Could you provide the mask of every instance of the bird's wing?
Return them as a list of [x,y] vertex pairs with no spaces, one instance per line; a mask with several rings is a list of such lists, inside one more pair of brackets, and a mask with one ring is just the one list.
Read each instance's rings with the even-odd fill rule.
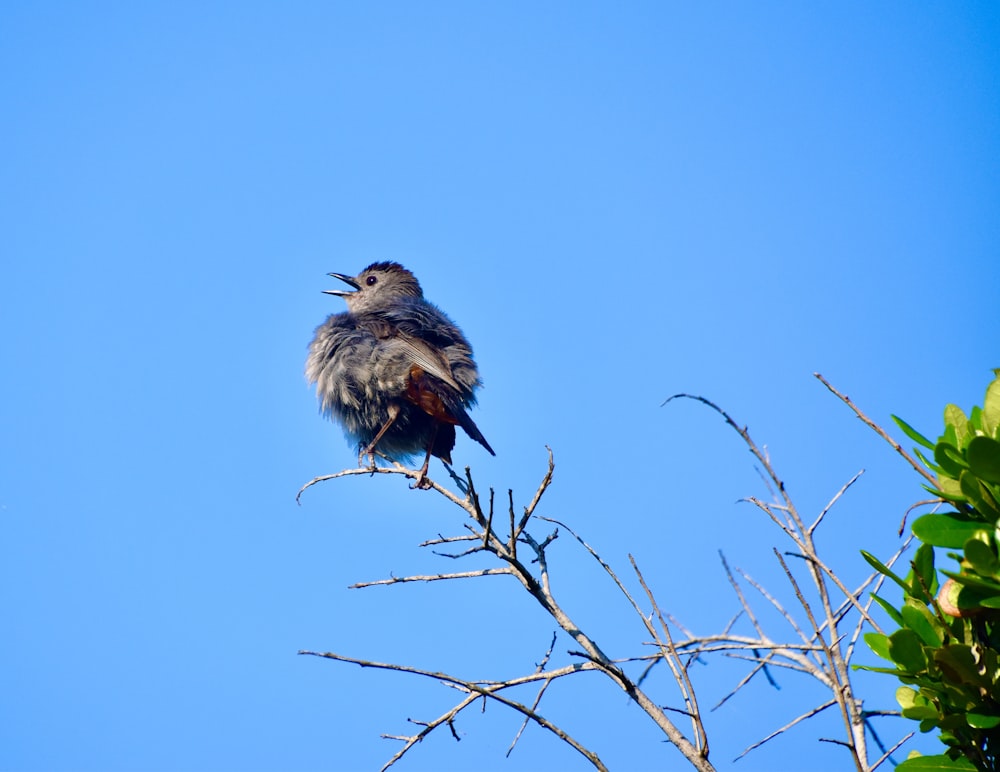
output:
[[381,342],[386,349],[399,354],[411,365],[416,365],[422,370],[453,388],[459,395],[465,391],[455,380],[446,358],[427,343],[419,339],[401,333],[397,331],[396,335]]
[[[418,364],[411,363],[405,398],[445,425],[460,425],[470,437],[483,445],[492,455],[496,454],[465,409],[456,392],[452,394],[449,389],[442,389],[440,384],[429,382],[428,375]],[[452,436],[451,443],[447,450],[453,447],[454,440]]]

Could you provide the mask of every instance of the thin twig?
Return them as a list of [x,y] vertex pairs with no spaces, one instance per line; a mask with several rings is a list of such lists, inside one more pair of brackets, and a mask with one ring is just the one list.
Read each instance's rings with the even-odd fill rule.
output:
[[894,440],[879,426],[856,406],[849,397],[843,394],[830,384],[820,373],[816,372],[814,376],[824,384],[829,390],[849,407],[856,415],[860,419],[871,428],[901,455],[906,459],[908,463],[936,489],[938,484],[936,479],[921,465],[915,460]]
[[[552,654],[559,633],[553,632],[551,643],[542,660],[538,665],[535,672],[539,674],[543,672]],[[509,747],[505,756],[509,757],[527,726],[530,718],[526,716]],[[536,710],[548,686],[552,681],[548,680],[543,682],[530,709]]]
[[629,553],[628,558],[660,624],[666,640],[665,644],[656,632],[656,628],[649,621],[647,626],[652,632],[673,674],[675,681],[681,690],[684,701],[688,708],[696,738],[696,745],[705,759],[709,752],[707,732],[703,723],[694,688],[691,682],[686,668],[681,661],[668,626],[653,595],[642,574],[633,555]]
[[745,572],[738,567],[736,569],[745,580],[777,610],[788,623],[799,637],[805,644],[810,645],[811,643],[810,639],[799,626],[791,615],[776,598],[761,585]]
[[748,747],[735,758],[734,761],[738,760],[757,748],[803,721],[816,715],[822,711],[836,704],[836,700],[831,700],[799,716],[784,726],[773,732],[761,740]]
[[871,772],[873,772],[883,763],[890,758],[892,754],[897,750],[905,743],[915,735],[915,732],[909,732],[900,740],[883,754],[871,767]]
[[821,512],[814,523],[808,528],[808,532],[811,536],[820,524],[826,515],[837,502],[856,481],[866,472],[863,468],[853,476],[834,496]]
[[530,503],[525,509],[524,513],[511,537],[512,541],[515,541],[527,524],[544,493],[552,482],[554,470],[554,460],[553,453],[550,447],[546,446],[548,453],[548,465],[547,470]]
[[491,568],[446,574],[426,575],[415,575],[403,577],[391,577],[387,579],[356,583],[349,586],[349,590],[375,586],[385,586],[402,583],[415,582],[428,582],[455,579],[475,578],[483,576],[512,575],[512,571],[508,566],[498,568]]
[[[459,678],[444,673],[428,671],[407,666],[358,659],[329,652],[299,651],[300,655],[309,655],[351,663],[366,667],[406,672],[427,677],[453,685],[475,697],[481,696],[495,700],[522,713],[539,725],[553,733],[580,753],[597,769],[606,772],[608,770],[596,754],[583,746],[563,730],[536,712],[524,705],[501,695],[498,691],[520,683],[547,678],[559,677],[553,672],[520,678],[500,683],[477,682]],[[577,670],[564,668],[559,675],[566,675]]]

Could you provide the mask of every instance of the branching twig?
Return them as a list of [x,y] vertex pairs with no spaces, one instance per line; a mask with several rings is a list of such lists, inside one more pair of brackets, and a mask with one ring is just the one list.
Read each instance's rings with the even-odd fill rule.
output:
[[[740,607],[720,635],[696,636],[663,611],[631,553],[628,557],[651,610],[645,612],[608,562],[564,522],[537,514],[536,510],[553,479],[554,459],[549,447],[547,471],[521,516],[515,514],[513,492],[508,490],[508,524],[500,524],[494,517],[494,489],[489,489],[488,508],[485,512],[468,466],[463,479],[448,469],[462,496],[426,478],[426,485],[466,512],[465,534],[428,539],[422,546],[465,543],[467,548],[441,555],[456,560],[476,553],[494,557],[500,564],[479,570],[417,574],[354,584],[351,588],[512,575],[578,647],[568,654],[580,659],[565,667],[547,670],[557,635],[533,674],[501,681],[473,681],[415,668],[356,659],[331,653],[301,652],[360,665],[407,672],[435,679],[463,693],[462,699],[431,722],[410,721],[421,729],[412,736],[393,736],[405,744],[385,766],[390,767],[429,733],[446,725],[457,740],[456,716],[479,699],[496,701],[520,712],[524,718],[506,753],[510,756],[530,721],[544,727],[585,756],[596,769],[605,769],[600,758],[538,712],[547,690],[559,677],[595,670],[614,681],[657,725],[694,768],[706,772],[714,769],[708,761],[708,736],[689,671],[690,664],[711,653],[749,662],[751,669],[719,704],[726,702],[759,673],[772,682],[771,666],[806,674],[830,691],[832,699],[806,712],[743,751],[739,758],[832,705],[839,706],[848,740],[828,739],[849,749],[858,772],[870,772],[889,756],[886,751],[873,767],[867,760],[865,729],[870,715],[853,696],[849,663],[864,623],[879,631],[869,612],[872,601],[862,602],[863,591],[875,581],[877,588],[885,578],[873,573],[853,593],[818,554],[813,536],[831,511],[863,473],[863,469],[842,486],[808,526],[773,465],[766,446],[757,445],[747,430],[716,404],[700,396],[678,393],[664,402],[680,398],[696,400],[716,411],[741,436],[774,500],[769,502],[747,497],[792,543],[787,555],[800,557],[811,581],[809,597],[778,548],[774,551],[808,624],[802,623],[778,598],[740,569],[731,570],[723,555],[723,565]],[[553,593],[548,550],[562,529],[571,534],[598,563],[623,595],[652,639],[654,654],[611,658],[595,639],[575,623]],[[650,669],[660,661],[667,662],[685,705],[684,710],[659,705],[641,687]],[[735,576],[737,572],[787,623],[792,630],[773,640]],[[315,478],[301,487],[296,498],[317,482],[353,475],[396,474],[419,480],[419,473],[390,460],[393,466],[351,469]],[[817,373],[816,377],[934,484],[933,480],[895,442]],[[530,706],[501,694],[507,689],[532,683],[539,685]],[[536,537],[527,528],[533,517],[559,526],[545,538]],[[689,740],[668,717],[668,712],[682,714],[692,720],[693,740]],[[629,676],[623,666],[634,661],[648,663],[637,681]],[[850,612],[858,615],[849,635],[837,630]],[[738,635],[735,624],[745,617],[753,634]],[[676,642],[670,625],[688,637]],[[885,749],[873,733],[880,752]]]
[[403,577],[391,577],[387,579],[356,583],[349,586],[349,589],[356,589],[374,586],[386,586],[400,583],[415,582],[429,582],[443,580],[473,578],[484,576],[503,575],[511,575],[512,571],[508,568],[492,568],[447,574],[427,575],[415,575]]
[[681,662],[671,634],[653,594],[646,582],[633,556],[628,554],[629,560],[660,624],[666,641],[664,642],[656,632],[655,627],[649,621],[648,626],[663,654],[663,658],[668,664],[680,689],[696,734],[698,747],[703,757],[707,758],[709,751],[707,733],[704,726],[693,685],[690,680],[686,667]]
[[551,483],[554,470],[554,459],[552,449],[546,446],[548,453],[548,467],[545,475],[528,506],[526,507],[523,515],[519,521],[516,528],[511,535],[511,544],[515,543],[520,534],[526,526],[545,491]]
[[[703,754],[706,746],[701,737],[695,745],[689,741],[671,721],[663,710],[631,680],[614,660],[606,655],[595,641],[574,623],[552,594],[546,549],[557,534],[553,534],[539,542],[525,529],[552,480],[554,465],[552,452],[549,448],[548,469],[534,496],[506,541],[498,538],[492,527],[492,515],[483,512],[470,471],[466,469],[465,498],[461,499],[432,481],[428,484],[464,510],[478,527],[469,529],[482,543],[461,554],[470,554],[484,549],[492,553],[506,565],[501,568],[469,572],[429,574],[364,583],[360,585],[393,584],[410,581],[431,581],[466,578],[503,573],[513,575],[568,635],[580,645],[590,666],[598,668],[618,684],[656,723],[668,738],[697,769],[707,772],[713,769]],[[532,550],[537,568],[536,576],[516,553],[515,548],[519,540]],[[317,478],[304,486],[302,490],[320,481],[350,474],[372,473],[368,468]],[[416,473],[397,464],[395,468],[377,468],[375,472],[403,474],[412,478]],[[518,706],[527,715],[534,712],[525,706]],[[486,696],[500,699],[492,693]]]
[[864,474],[865,470],[862,469],[853,476],[834,496],[821,512],[815,521],[808,529],[808,533],[812,535],[820,524],[826,515],[853,484]]
[[836,704],[836,700],[830,700],[810,710],[794,719],[782,727],[776,730],[761,740],[748,747],[735,758],[734,761],[744,757],[751,751],[759,747],[801,722],[818,714],[824,710]]
[[405,752],[434,728],[450,721],[463,709],[480,696],[492,699],[516,710],[542,727],[550,731],[587,758],[596,769],[606,772],[606,768],[597,755],[583,746],[563,730],[527,706],[503,696],[499,692],[513,686],[540,680],[550,680],[577,672],[584,665],[541,673],[501,682],[470,681],[443,673],[428,671],[403,665],[384,663],[350,657],[330,652],[319,652],[303,650],[299,654],[321,657],[356,664],[362,667],[390,670],[420,675],[455,686],[469,695],[460,702],[460,707],[454,708],[434,722],[428,722],[418,738],[397,738],[407,740],[407,745],[384,766],[383,770],[395,763]]
[[843,394],[830,384],[820,373],[816,372],[814,376],[824,384],[829,390],[849,407],[856,415],[862,421],[871,428],[881,437],[915,469],[922,476],[936,489],[938,484],[936,479],[921,465],[914,459],[878,425],[858,408],[849,397]]
[[[539,663],[535,672],[539,674],[543,672],[552,654],[559,633],[553,632],[552,640],[541,662]],[[507,750],[506,756],[509,757],[527,726],[530,718],[526,715],[519,729]],[[531,710],[536,710],[547,688],[552,681],[546,679],[542,684],[531,707]]]

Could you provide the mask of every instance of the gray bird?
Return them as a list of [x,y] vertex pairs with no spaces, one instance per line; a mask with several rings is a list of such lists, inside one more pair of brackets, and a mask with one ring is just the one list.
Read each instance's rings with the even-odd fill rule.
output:
[[424,450],[426,454],[416,486],[427,487],[426,475],[431,454],[450,464],[456,424],[492,454],[496,454],[466,411],[476,403],[475,391],[481,384],[471,347],[461,330],[437,307],[424,299],[420,284],[411,272],[395,262],[374,262],[355,277],[337,273],[328,273],[355,289],[323,291],[346,299],[348,312],[330,315],[315,331],[306,364],[306,378],[315,385],[322,413],[342,424],[347,436],[359,445],[359,466],[366,454],[373,468],[376,450],[393,458],[405,458]]

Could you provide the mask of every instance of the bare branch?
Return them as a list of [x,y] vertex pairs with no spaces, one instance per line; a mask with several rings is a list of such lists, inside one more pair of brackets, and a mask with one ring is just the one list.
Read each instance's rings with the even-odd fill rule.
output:
[[744,757],[753,750],[760,747],[767,742],[783,733],[799,723],[818,714],[824,710],[836,704],[836,700],[831,700],[799,716],[761,740],[748,747],[735,758],[734,761]]
[[[461,704],[463,708],[470,704],[479,696],[492,699],[518,711],[539,725],[553,733],[580,753],[597,769],[607,772],[606,768],[597,755],[583,746],[563,730],[533,710],[522,704],[497,693],[518,684],[545,678],[550,679],[577,672],[579,668],[564,668],[556,675],[558,671],[515,679],[499,683],[470,681],[443,673],[428,671],[408,666],[371,661],[348,657],[331,652],[302,651],[298,654],[332,659],[367,667],[405,672],[423,676],[453,685],[460,690],[468,693],[470,698],[463,699]],[[435,722],[429,722],[426,731],[452,720],[459,710],[453,709]],[[387,768],[410,747],[423,738],[419,738],[411,743],[382,769]]]
[[764,632],[751,607],[743,593],[730,568],[724,554],[720,550],[719,555],[728,579],[741,605],[744,615],[746,615],[754,629],[762,640],[765,638]]
[[919,501],[907,508],[901,520],[898,530],[897,535],[901,537],[905,529],[906,522],[910,513],[915,509],[922,506],[934,505],[932,512],[936,511],[938,507],[947,502],[943,499],[937,498],[935,499],[931,499]]
[[[723,652],[733,650],[745,651],[750,649],[761,650],[773,650],[777,652],[794,651],[810,652],[815,651],[822,651],[822,646],[805,644],[792,644],[784,642],[774,642],[763,639],[754,638],[725,633],[686,639],[675,644],[679,652],[690,653]],[[654,642],[648,642],[644,645],[658,645]]]
[[834,496],[831,500],[821,512],[814,523],[808,528],[808,532],[811,536],[820,524],[826,515],[837,502],[856,481],[864,474],[865,470],[863,468],[851,478]]
[[696,744],[703,757],[707,758],[709,751],[707,734],[698,705],[694,688],[691,682],[686,668],[681,662],[670,631],[652,592],[648,586],[632,554],[628,557],[640,583],[657,617],[666,640],[665,644],[656,631],[654,626],[644,618],[673,674],[675,681],[680,688],[697,737]]
[[916,734],[913,731],[907,734],[881,756],[871,767],[871,772],[873,772],[887,760],[891,757],[891,755]]
[[[492,488],[490,490],[489,515],[487,521],[482,545],[483,549],[488,549],[490,538],[492,534],[492,523],[494,511],[494,492]],[[465,470],[469,471],[468,466]],[[471,474],[469,479],[471,480]]]
[[[468,466],[462,479],[449,470],[464,499],[428,479],[427,484],[469,515],[463,536],[437,536],[420,546],[462,543],[466,548],[444,556],[455,560],[475,553],[492,553],[500,562],[499,566],[469,571],[420,574],[355,584],[352,588],[511,574],[580,647],[568,654],[582,658],[563,668],[546,671],[557,636],[532,675],[501,681],[473,681],[409,667],[364,661],[333,654],[302,653],[433,678],[463,694],[454,706],[430,722],[411,721],[422,728],[412,736],[396,736],[405,746],[386,764],[390,766],[432,730],[446,725],[457,740],[456,717],[481,697],[484,704],[491,699],[519,711],[524,718],[506,753],[510,756],[531,720],[551,731],[581,753],[598,769],[604,769],[601,760],[537,712],[548,687],[558,678],[595,669],[616,682],[645,712],[698,771],[709,772],[708,739],[688,669],[701,655],[714,654],[749,662],[753,667],[719,704],[725,702],[759,674],[772,681],[771,666],[811,675],[833,693],[831,700],[807,712],[743,751],[738,758],[836,703],[846,724],[848,741],[831,740],[850,748],[858,771],[870,772],[865,745],[866,714],[853,696],[848,665],[865,622],[879,629],[870,615],[871,600],[862,603],[862,594],[874,581],[879,587],[884,578],[873,573],[852,593],[818,555],[813,537],[826,515],[864,473],[862,469],[844,484],[807,528],[771,461],[767,447],[757,445],[747,430],[711,401],[694,395],[678,394],[665,401],[687,397],[714,409],[738,433],[756,460],[756,467],[775,500],[767,503],[752,497],[745,499],[762,511],[788,538],[809,572],[814,587],[801,586],[779,551],[774,550],[809,625],[801,625],[777,598],[740,569],[732,570],[720,552],[724,568],[742,609],[727,624],[723,634],[697,637],[662,610],[631,553],[628,558],[652,609],[647,615],[608,563],[567,524],[535,513],[554,476],[554,458],[548,446],[548,468],[522,515],[515,514],[513,491],[508,489],[508,534],[495,533],[494,490],[489,490],[489,509],[485,512]],[[622,593],[651,637],[656,654],[610,658],[593,638],[575,624],[553,595],[548,550],[561,528],[569,532],[602,567]],[[657,705],[640,687],[651,668],[661,660],[668,663],[687,710]],[[737,573],[779,613],[794,633],[772,641],[736,577]],[[313,479],[299,490],[297,501],[307,488],[323,480],[359,474],[400,474],[415,480],[420,474],[393,462],[393,467],[361,468]],[[522,704],[501,693],[513,686],[537,683],[532,704]],[[693,721],[694,742],[689,741],[667,716],[667,711],[681,713]],[[559,527],[545,538],[537,538],[525,529],[533,517]],[[860,616],[850,635],[841,635],[836,628],[853,609]],[[638,681],[632,680],[622,667],[627,662],[648,662]],[[745,636],[732,632],[741,615],[747,616],[754,634]],[[871,425],[857,409],[817,374],[818,378]],[[687,640],[675,641],[671,626],[687,635]],[[529,549],[529,560],[518,556],[518,547]],[[845,599],[830,597],[835,587]]]
[[829,390],[849,407],[856,415],[860,419],[871,428],[891,446],[898,453],[906,459],[908,463],[936,489],[938,484],[936,479],[921,465],[916,462],[909,454],[878,425],[858,408],[849,397],[841,393],[826,380],[818,371],[814,376],[824,384]]
[[788,536],[794,540],[796,539],[796,533],[794,524],[790,520],[784,521],[775,514],[773,510],[783,511],[787,512],[787,508],[765,503],[756,497],[751,496],[742,500],[753,504],[766,513],[770,519]]
[[415,582],[427,582],[443,580],[471,578],[498,575],[513,575],[512,569],[506,568],[492,568],[447,574],[427,575],[417,575],[402,577],[391,577],[387,579],[351,584],[348,589],[356,589],[374,586],[386,586],[400,583]]
[[509,540],[507,548],[511,555],[516,559],[517,555],[517,542],[513,496],[513,490],[508,488],[508,493],[509,533]]
[[453,736],[456,740],[460,740],[454,726],[454,719],[459,713],[478,699],[479,694],[468,694],[461,702],[436,719],[430,722],[422,722],[409,718],[408,722],[424,727],[421,731],[411,736],[392,735],[382,734],[381,738],[403,741],[405,745],[399,750],[381,767],[380,772],[384,772],[398,761],[412,748],[438,727],[445,724],[449,726]]
[[[539,673],[543,672],[552,654],[558,636],[558,632],[553,632],[551,643],[542,660],[538,665],[535,672]],[[509,747],[505,756],[509,757],[529,722],[530,718],[526,716]],[[552,681],[547,679],[542,684],[531,707],[532,711],[536,710],[548,686]]]
[[526,526],[539,502],[552,481],[554,469],[554,459],[552,449],[546,446],[548,453],[548,468],[531,501],[525,509],[524,513],[513,533],[511,535],[511,541],[515,542],[517,538]]
[[[353,469],[346,469],[337,473],[315,477],[301,487],[296,495],[296,502],[301,504],[300,498],[304,491],[318,483],[347,476],[385,474],[398,474],[414,480],[419,479],[419,472],[405,467],[397,462],[393,462],[394,467],[361,467]],[[474,509],[469,501],[460,499],[452,492],[429,478],[424,477],[428,490],[432,489],[444,496],[450,501],[468,512],[474,516]]]
[[[788,513],[793,519],[801,532],[804,528],[798,518],[794,505],[786,490],[784,482],[780,479],[772,465],[766,450],[762,450],[751,438],[746,426],[740,427],[727,412],[711,401],[700,396],[681,393],[672,396],[663,402],[661,406],[675,399],[686,398],[701,402],[709,407],[723,417],[727,424],[731,426],[743,439],[751,453],[757,458],[778,491]],[[781,526],[785,530],[786,526]]]
[[[737,567],[736,569],[745,580],[777,610],[788,623],[803,642],[808,645],[812,642],[810,639],[799,626],[791,615],[775,597],[745,572]],[[726,567],[728,573],[728,565]]]
[[[881,628],[869,614],[867,610],[850,592],[843,583],[841,579],[816,555],[815,550],[811,550],[809,554],[802,557],[808,560],[825,574],[834,584],[844,596],[846,601],[850,602],[867,622],[878,632],[882,632]],[[833,621],[831,617],[825,625],[821,626],[818,630],[822,630]]]

